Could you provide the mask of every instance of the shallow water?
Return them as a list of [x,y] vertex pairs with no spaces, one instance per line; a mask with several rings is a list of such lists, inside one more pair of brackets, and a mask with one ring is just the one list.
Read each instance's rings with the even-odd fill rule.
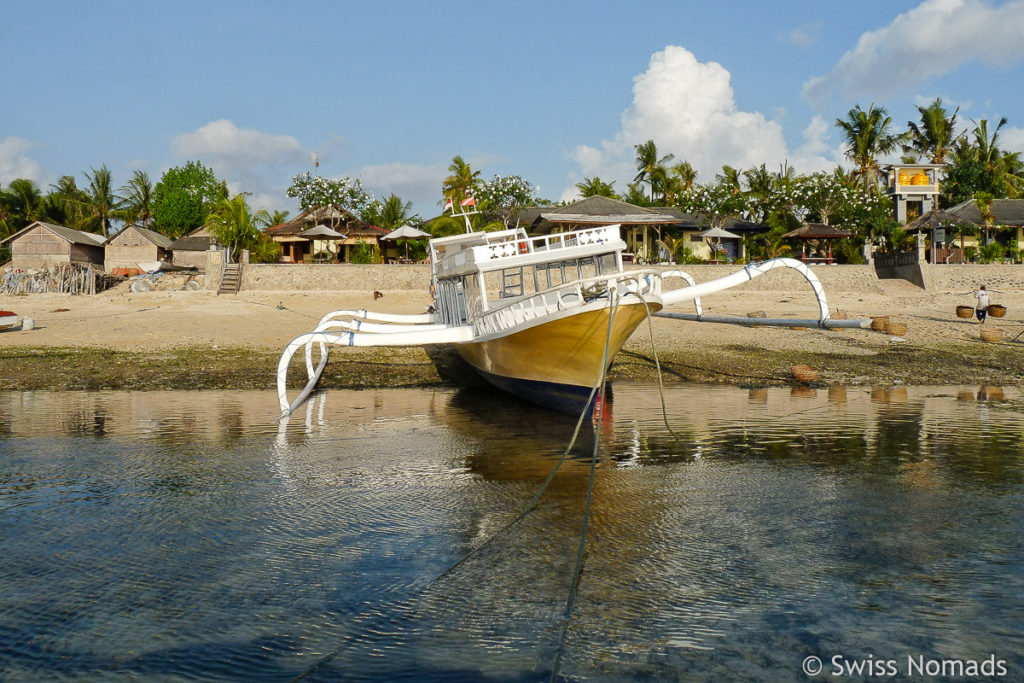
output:
[[[597,680],[807,680],[800,668],[808,655],[822,658],[824,679],[838,667],[891,661],[901,677],[913,661],[1001,660],[1010,680],[1024,674],[1024,398],[1017,389],[992,387],[779,389],[677,386],[666,388],[667,420],[655,387],[618,385],[598,433],[584,433],[532,512],[510,528],[555,466],[572,435],[575,422],[486,392],[437,390],[333,391],[321,394],[280,427],[273,392],[194,392],[0,393],[0,677],[4,680],[292,680],[548,680],[557,660],[560,676]],[[599,450],[584,566],[563,641],[563,623],[577,552],[595,441]]]

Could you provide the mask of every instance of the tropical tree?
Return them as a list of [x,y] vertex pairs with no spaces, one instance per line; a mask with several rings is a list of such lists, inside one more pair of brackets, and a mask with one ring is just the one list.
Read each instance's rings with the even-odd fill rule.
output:
[[856,178],[867,188],[877,191],[879,186],[879,158],[894,151],[902,140],[902,136],[891,132],[892,120],[884,108],[871,104],[866,112],[858,105],[848,111],[846,119],[836,119],[835,124],[840,130],[846,146],[845,156],[854,164]]
[[460,155],[456,155],[448,167],[449,175],[442,181],[442,191],[444,199],[451,199],[456,206],[464,200],[474,195],[480,180],[480,172],[472,170],[470,165]]
[[928,106],[916,106],[920,116],[920,125],[912,121],[908,121],[908,140],[902,145],[905,152],[924,157],[934,164],[946,164],[946,157],[957,140],[964,133],[956,134],[958,107],[950,116],[942,105],[941,98],[937,98]]
[[665,182],[669,176],[665,164],[673,159],[675,155],[669,154],[659,158],[656,145],[652,139],[642,144],[634,145],[636,156],[635,164],[638,171],[633,182],[638,183],[648,183],[651,193],[650,198],[653,203],[657,194],[663,194]]
[[355,216],[363,216],[375,201],[374,197],[364,190],[360,180],[346,177],[334,179],[311,175],[308,171],[292,178],[292,184],[287,191],[287,196],[299,199],[300,207],[303,211],[318,208],[331,208],[350,213]]
[[261,238],[261,229],[269,225],[270,216],[264,208],[254,213],[249,207],[245,197],[246,193],[240,193],[231,199],[221,198],[206,219],[210,234],[222,245],[228,249],[231,259],[236,260],[243,249],[251,249]]
[[982,119],[971,132],[977,152],[977,160],[981,163],[993,189],[1000,192],[1000,196],[1017,197],[1024,186],[1024,180],[1021,176],[1022,167],[1019,152],[1005,152],[998,147],[999,132],[1008,121],[1004,116],[997,124],[995,129],[989,136],[987,119]]
[[374,201],[361,218],[365,222],[389,230],[393,230],[412,220],[419,220],[411,212],[412,202],[402,200],[398,195],[391,193],[382,201]]
[[127,184],[119,190],[122,209],[122,215],[125,221],[138,224],[139,222],[144,228],[148,226],[153,217],[153,186],[147,173],[136,169]]
[[66,175],[60,178],[57,183],[51,185],[51,191],[42,201],[40,219],[60,225],[77,228],[82,226],[89,198],[85,192],[78,188],[74,176]]
[[537,193],[539,188],[518,175],[509,175],[505,176],[495,175],[491,180],[478,183],[476,194],[480,201],[480,209],[492,217],[496,217],[506,228],[512,226],[512,218],[516,218],[515,224],[518,228],[518,219],[521,209],[537,204]]
[[171,237],[179,237],[203,225],[207,217],[220,200],[227,198],[228,194],[224,183],[218,180],[212,169],[206,167],[198,161],[190,161],[183,166],[171,168],[163,174],[153,191],[153,209],[152,228]]
[[80,226],[90,232],[95,232],[97,228],[104,237],[109,237],[110,220],[120,217],[120,199],[116,196],[113,186],[111,172],[104,164],[100,169],[91,168],[91,174],[84,173],[88,183],[88,188],[85,192],[85,215]]
[[270,226],[280,225],[286,222],[289,215],[289,211],[285,210],[275,210],[272,212],[270,212]]
[[579,191],[582,197],[585,198],[596,196],[601,196],[611,198],[618,198],[613,188],[614,182],[608,183],[602,180],[597,175],[592,178],[586,176],[583,181],[574,185]]
[[21,229],[39,218],[39,211],[42,200],[42,195],[39,189],[33,181],[29,179],[20,178],[11,181],[5,193],[3,203],[6,208],[0,209],[4,211],[5,221],[10,222],[11,234]]

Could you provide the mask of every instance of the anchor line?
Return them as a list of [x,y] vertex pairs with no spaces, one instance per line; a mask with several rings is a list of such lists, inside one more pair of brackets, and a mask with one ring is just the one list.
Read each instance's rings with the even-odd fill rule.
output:
[[[512,520],[496,531],[481,544],[471,549],[416,592],[421,594],[427,591],[497,539],[517,525],[534,509],[577,442],[583,424],[599,390],[606,380],[608,357],[614,320],[619,304],[617,293],[613,288],[609,312],[608,332],[597,381],[592,388],[584,407],[576,423],[572,437],[560,458],[524,509]],[[594,471],[599,450],[599,442],[596,437],[592,457],[591,476],[585,508],[584,524],[577,564],[574,574],[565,616],[566,621],[559,647],[559,654],[553,669],[556,675],[568,624],[582,567],[582,560],[591,505]],[[304,679],[335,658],[344,650],[343,646],[324,656],[292,679],[293,683]],[[599,434],[604,415],[603,410],[598,413],[597,430]]]
[[[591,511],[596,468],[600,447],[600,439],[595,437],[591,460],[587,493],[576,563],[573,574],[563,616],[563,626],[550,680],[553,682],[557,680],[568,634],[568,630],[574,609],[584,562],[587,536]],[[617,291],[611,290],[608,330],[598,381],[594,388],[603,386],[607,376],[608,358],[614,319],[619,305],[619,296]],[[599,410],[597,420],[597,432],[599,435],[605,411]]]

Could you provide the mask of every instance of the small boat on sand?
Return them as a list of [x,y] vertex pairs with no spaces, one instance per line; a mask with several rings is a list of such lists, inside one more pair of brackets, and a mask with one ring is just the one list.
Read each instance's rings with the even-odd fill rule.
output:
[[9,329],[15,327],[19,321],[17,314],[11,311],[0,310],[0,331]]
[[[316,385],[327,362],[329,346],[407,346],[449,344],[490,383],[520,397],[555,410],[577,414],[592,402],[595,388],[617,352],[634,331],[651,315],[694,321],[751,325],[750,317],[704,316],[699,298],[733,287],[778,267],[795,268],[808,280],[818,300],[819,318],[810,320],[757,318],[757,325],[830,328],[870,326],[870,320],[832,320],[819,280],[802,262],[786,258],[751,264],[725,277],[699,284],[681,270],[623,269],[624,244],[618,224],[532,237],[521,228],[487,232],[473,232],[465,212],[467,233],[429,240],[433,306],[424,314],[401,315],[358,310],[337,310],[324,316],[313,332],[301,335],[287,345],[278,363],[277,385],[282,417],[287,416],[305,400]],[[308,383],[295,399],[288,401],[287,372],[294,353],[304,348]],[[693,301],[694,314],[665,312],[664,307]],[[663,283],[676,280],[683,286],[666,289]],[[313,348],[319,349],[319,361],[314,365]]]

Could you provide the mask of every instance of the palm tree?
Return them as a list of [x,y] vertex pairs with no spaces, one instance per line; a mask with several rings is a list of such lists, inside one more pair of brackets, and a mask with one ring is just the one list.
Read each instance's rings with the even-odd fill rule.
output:
[[672,166],[670,170],[671,176],[679,181],[682,191],[689,191],[694,188],[697,172],[688,161],[683,161]]
[[871,104],[866,112],[858,104],[847,113],[846,119],[836,119],[835,124],[841,131],[847,147],[846,157],[854,163],[856,177],[868,188],[877,190],[879,186],[879,169],[878,158],[895,150],[903,137],[890,132],[892,120],[884,108]]
[[126,185],[119,190],[121,202],[123,206],[123,217],[126,221],[134,223],[141,222],[142,227],[147,227],[153,215],[153,186],[148,176],[144,171],[136,170]]
[[983,119],[975,125],[972,135],[977,156],[977,160],[983,165],[985,173],[990,177],[991,186],[1011,197],[1015,197],[1021,192],[1023,180],[1020,175],[1022,167],[1019,152],[1006,153],[999,149],[998,144],[999,132],[1008,121],[1003,116],[990,136],[988,132],[987,119]]
[[667,176],[664,166],[667,162],[673,159],[675,155],[669,154],[659,158],[654,140],[649,140],[645,143],[633,145],[636,152],[636,166],[638,173],[634,178],[634,182],[647,182],[651,190],[651,201],[655,199],[656,191],[662,187]]
[[614,182],[608,183],[602,180],[597,175],[592,178],[585,177],[583,181],[574,185],[579,191],[582,197],[585,198],[596,196],[601,196],[611,198],[617,198],[613,188]]
[[738,194],[742,191],[739,170],[728,165],[723,165],[721,173],[716,174],[715,179],[717,184],[727,187],[733,194]]
[[111,173],[104,164],[99,170],[92,168],[92,175],[84,174],[89,183],[86,200],[86,215],[83,226],[91,230],[98,226],[103,237],[109,237],[109,224],[111,219],[119,216],[119,200],[114,193],[112,186]]
[[219,200],[207,219],[209,231],[218,241],[230,250],[231,259],[236,260],[243,249],[251,249],[261,237],[261,228],[268,226],[271,219],[269,213],[263,208],[253,214],[245,198],[246,193],[240,193],[231,199],[223,198]]
[[390,231],[396,229],[408,221],[411,215],[412,201],[403,201],[396,193],[391,193],[385,199],[380,209],[379,226]]
[[445,198],[451,199],[457,205],[466,198],[471,197],[476,186],[479,181],[480,172],[472,170],[470,166],[460,155],[456,155],[448,167],[450,175],[443,180],[442,191]]
[[15,220],[19,225],[18,230],[39,218],[39,210],[42,200],[42,196],[40,190],[32,180],[21,178],[10,181],[7,192],[9,199],[10,212]]
[[276,210],[269,214],[269,225],[272,226],[280,225],[286,222],[289,214],[289,211]]
[[947,154],[962,134],[955,134],[959,106],[950,117],[942,105],[941,98],[937,98],[929,106],[917,106],[920,116],[921,125],[908,121],[909,143],[902,146],[905,152],[926,156],[934,164],[944,164]]

